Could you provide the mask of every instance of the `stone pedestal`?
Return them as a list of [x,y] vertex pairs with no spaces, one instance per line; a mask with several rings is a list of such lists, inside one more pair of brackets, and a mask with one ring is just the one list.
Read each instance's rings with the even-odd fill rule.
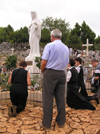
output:
[[26,61],[27,65],[26,69],[30,74],[35,73],[41,73],[41,71],[36,65],[35,61]]
[[32,73],[41,73],[41,70],[36,66],[36,62],[35,61],[36,57],[40,57],[40,53],[39,52],[32,55],[30,53],[25,59],[26,63],[27,61],[27,66],[26,70],[29,71],[30,75]]

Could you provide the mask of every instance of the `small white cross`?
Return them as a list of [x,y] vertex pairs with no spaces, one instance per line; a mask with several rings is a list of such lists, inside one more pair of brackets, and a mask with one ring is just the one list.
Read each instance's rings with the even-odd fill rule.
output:
[[89,46],[93,46],[93,44],[89,44],[89,40],[87,38],[86,43],[87,44],[82,44],[82,46],[86,46],[87,48],[86,47],[87,53],[87,57],[88,55],[88,48]]
[[11,50],[13,55],[15,49],[12,47]]

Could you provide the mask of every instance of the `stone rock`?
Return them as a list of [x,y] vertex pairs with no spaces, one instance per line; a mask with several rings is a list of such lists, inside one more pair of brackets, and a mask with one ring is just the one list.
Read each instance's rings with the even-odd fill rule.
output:
[[31,120],[27,121],[24,121],[23,124],[25,125],[29,125],[36,124],[38,122],[35,120]]
[[55,107],[53,110],[53,120],[51,125],[51,129],[49,130],[44,130],[43,128],[41,132],[40,129],[39,123],[42,119],[43,115],[43,112],[41,107],[35,107],[31,105],[28,105],[28,107],[26,107],[24,111],[19,114],[15,117],[9,118],[7,114],[8,107],[6,106],[2,107],[0,110],[0,133],[7,134],[43,134],[79,134],[99,134],[100,130],[100,105],[97,105],[96,109],[95,111],[89,110],[81,110],[69,109],[71,110],[66,113],[66,121],[63,128],[61,128],[56,124],[54,119],[56,118],[57,114],[57,110]]
[[1,122],[7,121],[7,118],[3,117],[1,118],[0,119]]
[[80,129],[76,130],[75,130],[70,133],[71,134],[84,134],[84,132]]
[[73,130],[72,129],[69,125],[65,123],[64,127],[63,128],[64,132],[69,133]]
[[91,125],[87,127],[84,129],[85,134],[98,134],[96,133],[100,130],[100,126],[96,125]]
[[66,113],[72,110],[71,109],[70,107],[69,107],[67,108],[66,109]]
[[86,122],[90,122],[90,120],[91,120],[89,116],[82,117],[84,116],[78,116],[81,121]]
[[21,134],[44,134],[44,132],[40,131],[35,131],[32,129],[25,129],[24,131],[24,128],[21,132]]
[[5,127],[6,126],[6,122],[0,122],[0,128]]
[[18,132],[19,128],[12,124],[10,127],[7,127],[7,132],[13,133],[16,134]]
[[72,117],[72,120],[76,122],[80,122],[80,119],[78,118]]
[[90,121],[90,124],[93,125],[100,125],[100,120],[98,119],[94,119]]
[[[11,48],[14,47],[14,53],[13,54],[17,55],[17,57],[18,61],[25,60],[25,57],[27,57],[29,53],[30,49],[29,51],[29,48],[25,48],[26,46],[25,42],[23,45],[23,46],[22,48],[22,44],[18,44],[13,46],[9,43],[7,42],[2,42],[0,45],[0,52],[1,60],[3,60],[4,63],[6,61],[1,57],[4,57],[4,54],[5,56],[6,54],[5,59],[7,55],[8,56],[12,55]],[[24,48],[24,46],[25,46],[25,47]],[[1,62],[2,62],[3,61],[1,61]]]
[[0,133],[5,133],[6,131],[6,127],[2,127],[1,129],[0,127]]
[[89,126],[90,126],[90,123],[82,123],[84,124],[80,124],[82,125],[82,129],[84,129]]
[[70,122],[70,127],[73,128],[77,128],[75,129],[79,128],[83,128],[82,127],[79,123],[75,122],[71,123]]

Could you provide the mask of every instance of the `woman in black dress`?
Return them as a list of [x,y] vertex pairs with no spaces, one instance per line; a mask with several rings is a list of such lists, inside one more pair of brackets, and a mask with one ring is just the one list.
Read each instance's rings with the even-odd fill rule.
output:
[[25,61],[21,61],[19,65],[21,66],[19,68],[14,70],[10,75],[8,81],[9,84],[12,84],[10,88],[10,97],[12,104],[12,106],[9,106],[8,109],[8,114],[10,117],[15,116],[16,116],[17,113],[19,113],[25,109],[27,98],[28,95],[27,86],[30,86],[31,84],[31,80],[29,72],[26,70],[24,69],[28,66],[27,65]]

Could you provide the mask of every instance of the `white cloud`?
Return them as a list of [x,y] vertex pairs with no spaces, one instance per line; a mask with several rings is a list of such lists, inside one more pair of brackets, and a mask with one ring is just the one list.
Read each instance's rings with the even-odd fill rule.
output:
[[100,14],[99,2],[100,4],[99,0],[60,0],[0,0],[0,27],[3,27],[8,25],[9,23],[14,29],[15,30],[20,29],[20,27],[28,26],[26,27],[28,27],[31,21],[30,11],[37,11],[38,15],[41,20],[46,18],[47,16],[55,18],[57,17],[58,18],[66,19],[66,22],[69,22],[71,26],[72,29],[76,23],[77,22],[81,25],[84,20],[88,26],[98,35],[100,35],[99,28],[100,30],[100,25],[99,27],[100,21],[100,17],[99,12]]

